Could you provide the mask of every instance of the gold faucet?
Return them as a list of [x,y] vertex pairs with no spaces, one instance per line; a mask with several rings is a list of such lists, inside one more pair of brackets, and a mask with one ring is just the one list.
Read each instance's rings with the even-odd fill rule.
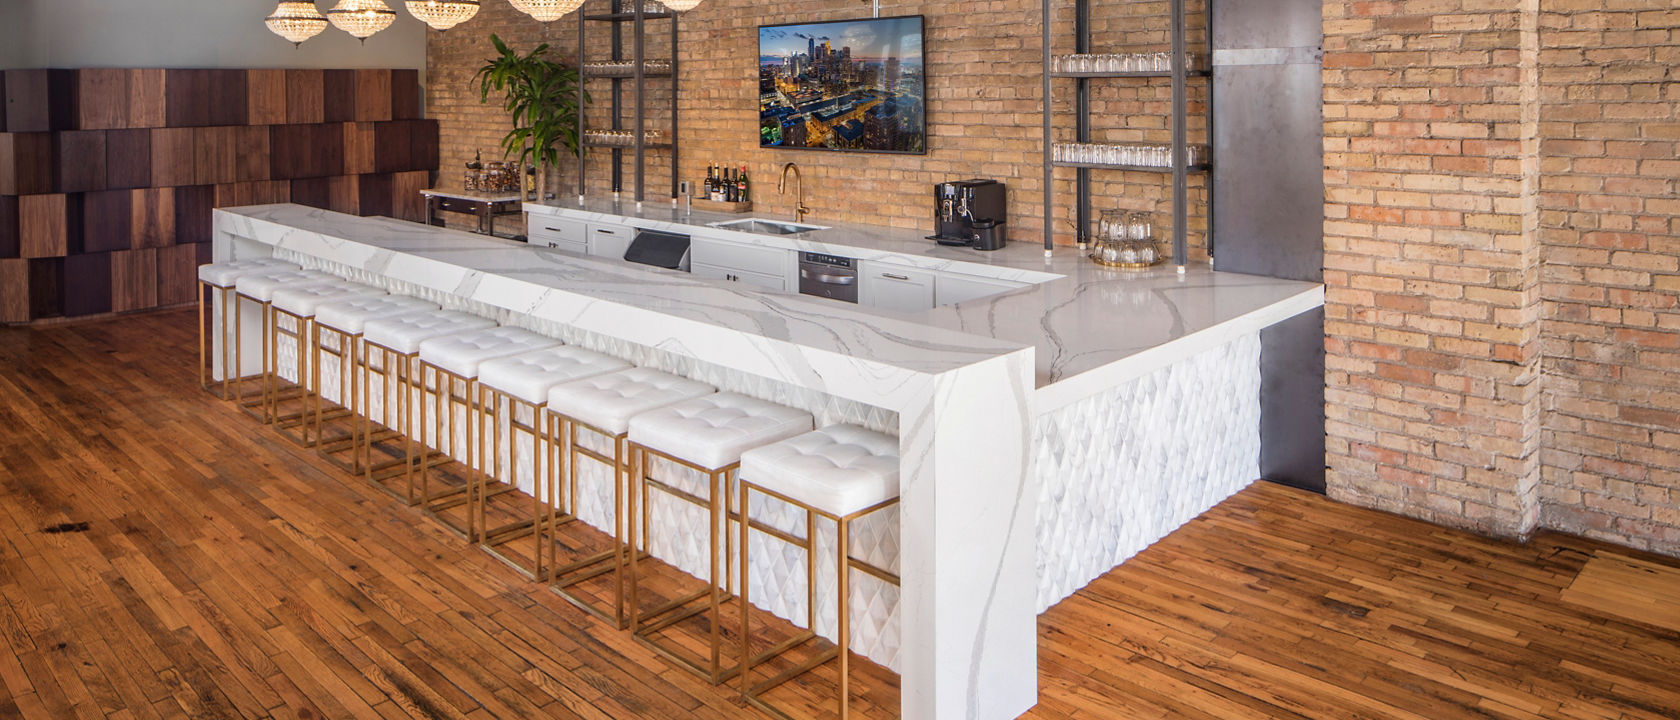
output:
[[803,202],[803,189],[802,176],[800,170],[794,162],[789,162],[784,165],[778,185],[778,194],[785,194],[786,179],[790,170],[793,174],[796,181],[796,199],[794,207],[795,221],[799,223],[810,210]]

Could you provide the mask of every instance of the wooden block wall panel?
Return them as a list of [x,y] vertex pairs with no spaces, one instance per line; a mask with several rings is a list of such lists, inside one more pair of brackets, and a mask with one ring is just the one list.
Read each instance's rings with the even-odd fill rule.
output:
[[247,123],[254,126],[281,124],[287,123],[287,70],[256,69],[247,71]]
[[211,121],[211,71],[198,69],[167,69],[165,90],[167,125],[171,127],[188,127],[209,125]]
[[132,193],[127,189],[86,193],[82,195],[82,252],[106,252],[129,249],[131,245],[131,231],[132,211],[130,202]]
[[18,258],[20,252],[18,218],[18,198],[14,196],[0,195],[0,258]]
[[29,303],[29,260],[13,258],[0,260],[0,323],[17,323],[26,322],[31,319]]
[[208,119],[209,124],[223,126],[238,126],[247,125],[248,119],[247,72],[242,69],[218,69],[209,71],[209,96]]
[[193,145],[195,129],[187,128],[160,128],[151,130],[151,149],[152,153],[151,168],[152,178],[151,185],[155,187],[167,187],[193,184],[195,177],[196,156]]
[[6,130],[10,132],[53,132],[71,129],[74,123],[73,106],[75,75],[71,70],[6,70],[5,75]]
[[270,159],[273,179],[291,179],[333,176],[343,174],[344,131],[341,123],[328,124],[271,126]]
[[322,70],[301,69],[286,71],[286,104],[287,122],[295,124],[323,123],[324,75]]
[[78,130],[102,130],[119,129],[131,127],[128,108],[130,104],[129,73],[127,69],[111,68],[92,68],[75,71],[76,81],[75,108]]
[[62,286],[63,314],[72,317],[110,312],[112,308],[111,277],[111,253],[90,253],[63,258],[63,275]]
[[421,110],[421,90],[418,70],[410,69],[397,69],[392,71],[391,81],[392,95],[392,119],[401,120],[420,119],[422,115]]
[[324,70],[323,75],[323,121],[332,123],[355,121],[357,113],[357,81],[356,70]]
[[344,123],[344,140],[343,153],[345,174],[363,174],[375,172],[375,157],[376,125],[370,122]]
[[142,188],[151,185],[152,176],[151,165],[151,131],[147,129],[110,130],[106,134],[106,187],[111,189],[128,188]]
[[377,124],[375,135],[375,172],[387,173],[412,170],[411,159],[413,148],[413,127],[417,121],[395,121]]
[[271,177],[270,158],[271,133],[267,127],[259,126],[232,127],[235,165],[235,180],[239,182],[267,181]]
[[337,212],[354,215],[362,215],[359,197],[360,184],[357,176],[346,176],[328,178],[329,201],[327,209]]
[[131,128],[151,128],[164,127],[167,123],[167,75],[164,69],[130,69],[128,83],[130,99],[128,114]]
[[146,188],[131,191],[131,239],[130,248],[159,248],[175,245],[175,188]]
[[157,249],[143,249],[111,252],[110,277],[112,311],[119,312],[153,308],[158,306],[158,266]]
[[411,164],[403,170],[423,170],[434,171],[439,168],[440,146],[439,124],[432,120],[411,121]]
[[392,176],[388,174],[363,174],[355,177],[359,186],[358,193],[359,205],[358,214],[366,216],[384,216],[389,217],[393,215],[393,187]]
[[102,131],[68,131],[53,134],[53,141],[56,171],[56,192],[85,192],[103,190],[106,186],[106,134]]
[[193,184],[210,185],[222,182],[231,182],[236,180],[236,168],[235,127],[197,127],[193,134],[195,157],[195,168]]
[[291,202],[305,206],[326,209],[330,207],[332,202],[331,182],[329,178],[304,178],[293,180],[291,184]]
[[267,181],[263,182],[252,183],[252,195],[251,204],[263,204],[286,203],[291,202],[291,184],[287,181]]
[[5,88],[5,73],[0,71],[0,132],[5,132],[7,128],[6,115],[6,108],[8,104]]
[[54,258],[29,259],[29,287],[28,291],[30,314],[32,318],[56,317],[63,315],[64,258]]
[[157,249],[156,254],[156,279],[157,305],[164,307],[194,302],[195,298],[197,270],[200,252],[209,252],[210,245],[190,244]]
[[425,222],[425,202],[419,191],[430,188],[430,172],[422,170],[396,173],[392,175],[392,217],[417,222]]
[[190,186],[174,188],[175,224],[175,244],[210,243],[212,231],[212,212],[214,204],[214,188],[210,186]]
[[0,195],[22,195],[50,193],[53,185],[53,154],[52,135],[48,133],[0,133]]
[[79,195],[45,194],[18,197],[19,234],[20,256],[27,258],[61,257],[80,251],[81,246],[80,229],[81,215]]
[[392,119],[392,72],[387,69],[365,69],[354,71],[357,79],[356,98],[356,113],[353,119],[359,121],[387,121]]

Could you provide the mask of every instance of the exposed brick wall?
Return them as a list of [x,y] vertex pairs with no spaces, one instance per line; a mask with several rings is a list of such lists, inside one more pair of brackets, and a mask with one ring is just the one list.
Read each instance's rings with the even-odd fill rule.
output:
[[1680,552],[1680,202],[1676,178],[1680,178],[1680,86],[1675,69],[1680,66],[1680,6],[1668,1],[1572,2],[1545,0],[1539,20],[1542,163],[1540,234],[1546,263],[1542,279],[1546,414],[1543,439],[1543,523],[1548,526],[1675,554]]
[[1384,2],[1326,1],[1325,90],[1328,455],[1330,493],[1338,499],[1500,535],[1521,536],[1541,525],[1680,554],[1680,416],[1675,370],[1680,369],[1675,183],[1676,161],[1675,11],[1670,0],[1399,0]]
[[[882,3],[881,15],[925,14],[928,90],[929,153],[923,157],[759,149],[757,143],[756,27],[761,24],[867,17],[869,6],[835,0],[802,0],[773,4],[743,0],[708,0],[681,18],[679,43],[681,178],[698,181],[711,161],[747,166],[757,185],[755,211],[770,214],[791,214],[792,198],[775,194],[775,179],[783,163],[795,161],[803,168],[812,220],[843,220],[931,230],[931,185],[942,180],[992,176],[1010,184],[1011,240],[1038,243],[1042,238],[1039,3],[1030,0],[970,1],[933,5]],[[501,2],[489,2],[475,19],[428,41],[428,116],[441,121],[443,182],[458,182],[459,169],[478,147],[490,158],[507,123],[498,107],[481,105],[467,80],[491,53],[487,35],[494,32],[523,50],[546,41],[571,63],[576,59],[576,19],[571,15],[545,28]],[[1093,137],[1098,140],[1168,142],[1169,84],[1164,80],[1097,81],[1093,95]],[[1130,1],[1099,4],[1093,16],[1094,52],[1168,50],[1166,3]],[[1155,210],[1158,237],[1170,237],[1170,175],[1098,172],[1093,207]],[[1191,179],[1191,240],[1194,255],[1204,256],[1206,178]],[[662,153],[653,153],[648,162],[648,199],[662,202],[668,195],[668,166]],[[1070,8],[1057,15],[1055,52],[1072,52],[1072,14]],[[1074,170],[1057,171],[1061,220],[1071,213]],[[591,22],[589,59],[606,58],[606,25]],[[590,165],[591,193],[607,191],[605,161]],[[656,22],[647,54],[658,57],[667,49],[663,22]],[[1072,111],[1073,81],[1057,80],[1057,106]],[[661,125],[668,116],[668,96],[654,96],[648,114]],[[561,187],[575,193],[575,168],[568,159],[561,171]],[[1056,123],[1060,139],[1072,140],[1072,116],[1063,112]],[[1195,116],[1190,127],[1193,142],[1206,142],[1205,123]],[[1200,113],[1206,85],[1196,84],[1191,113]],[[595,80],[589,88],[604,100],[609,85]],[[589,122],[604,122],[602,103],[595,103]],[[1058,222],[1063,242],[1071,242],[1071,224]],[[589,11],[600,12],[605,0],[590,0]],[[1197,13],[1191,26],[1202,27]]]

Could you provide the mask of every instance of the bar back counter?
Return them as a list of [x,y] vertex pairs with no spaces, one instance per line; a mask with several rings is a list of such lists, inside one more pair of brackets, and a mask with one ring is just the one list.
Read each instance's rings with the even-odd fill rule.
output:
[[[1002,250],[974,266],[1056,279],[918,315],[898,315],[811,297],[767,292],[663,270],[389,219],[356,217],[293,205],[264,205],[215,211],[215,261],[271,257],[540,332],[578,346],[813,413],[819,426],[845,421],[899,437],[901,504],[855,529],[852,556],[898,573],[899,590],[868,577],[853,580],[852,648],[901,674],[904,718],[1014,718],[1036,704],[1036,615],[1259,477],[1259,330],[1323,304],[1319,285],[1209,271],[1120,274],[1071,257],[1045,261],[1037,249]],[[804,622],[803,557],[753,546],[753,603],[794,622]],[[655,507],[653,555],[702,577],[706,553],[685,540],[704,527],[704,514]],[[243,317],[241,342],[246,375],[260,369],[259,316]],[[594,498],[609,492],[612,474],[604,465],[579,469]],[[580,500],[579,518],[598,527],[611,527],[610,504]],[[833,560],[818,567],[820,597],[833,597]],[[323,397],[337,400],[336,369],[323,365]],[[819,608],[818,631],[833,636],[834,608]],[[298,369],[282,360],[279,374],[295,380]],[[498,478],[529,489],[530,477]],[[965,262],[956,254],[919,259]],[[832,526],[818,531],[833,546]],[[779,510],[762,507],[773,524]]]

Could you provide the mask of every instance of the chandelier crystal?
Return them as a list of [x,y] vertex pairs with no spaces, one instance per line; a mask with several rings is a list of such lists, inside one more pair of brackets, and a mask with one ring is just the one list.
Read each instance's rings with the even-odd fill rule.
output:
[[281,0],[273,14],[265,19],[265,24],[272,32],[297,45],[321,33],[328,26],[328,21],[318,10],[313,0]]
[[662,4],[674,12],[685,12],[691,10],[700,5],[702,0],[662,0]]
[[480,9],[480,0],[407,0],[406,6],[411,15],[438,31],[443,32],[474,17]]
[[583,0],[509,0],[512,6],[542,22],[552,22],[571,12],[576,10],[583,5]]
[[326,15],[333,25],[359,39],[363,40],[390,26],[395,19],[396,13],[381,0],[342,0],[332,9],[327,11]]

